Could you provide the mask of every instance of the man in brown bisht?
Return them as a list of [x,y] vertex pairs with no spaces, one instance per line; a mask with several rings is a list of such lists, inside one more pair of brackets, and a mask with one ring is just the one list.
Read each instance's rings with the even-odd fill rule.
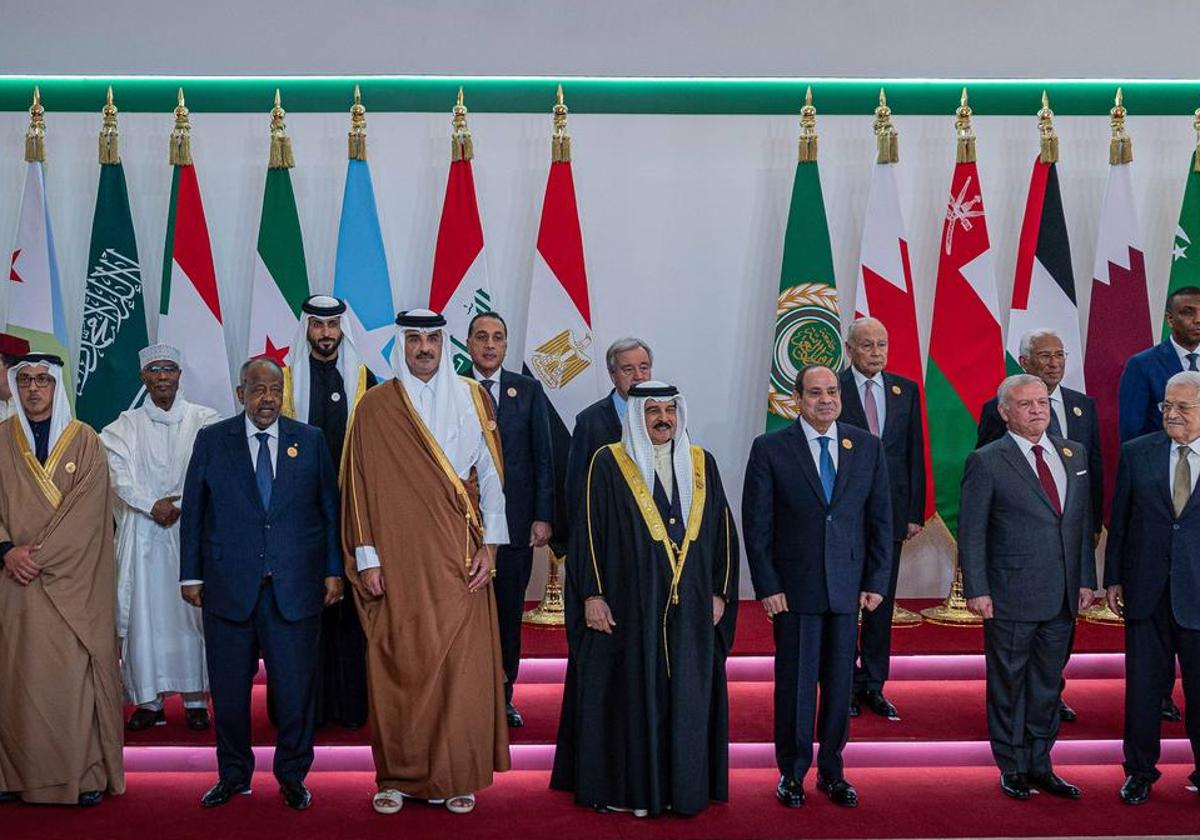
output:
[[0,758],[0,803],[20,800],[33,803],[97,805],[106,793],[122,794],[125,786],[122,759],[123,724],[115,622],[116,596],[112,509],[106,453],[94,430],[72,418],[60,357],[44,354],[23,355],[8,371],[9,386],[17,397],[14,415],[0,425],[0,548],[4,573],[0,578]]
[[366,637],[371,736],[378,788],[372,803],[378,813],[398,813],[405,796],[443,803],[453,814],[469,813],[475,807],[475,792],[492,784],[493,772],[509,769],[502,666],[495,601],[491,586],[496,546],[509,543],[502,484],[500,443],[491,403],[479,383],[454,374],[442,316],[429,310],[408,310],[397,317],[398,332],[392,358],[396,378],[367,392],[359,403],[347,441],[342,494],[342,526],[348,578],[353,585]]

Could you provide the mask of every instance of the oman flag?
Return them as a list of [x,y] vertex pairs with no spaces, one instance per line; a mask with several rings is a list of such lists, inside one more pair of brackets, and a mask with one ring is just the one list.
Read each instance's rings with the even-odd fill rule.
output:
[[[1182,204],[1172,247],[1171,267],[1167,292],[1168,296],[1180,288],[1191,286],[1200,286],[1200,147],[1191,156]],[[1170,328],[1163,317],[1162,339],[1166,340],[1170,335]]]
[[223,320],[209,235],[196,173],[186,135],[180,136],[179,119],[187,116],[180,93],[180,107],[176,109],[177,125],[171,148],[173,175],[164,250],[158,341],[177,347],[183,356],[182,388],[189,401],[212,408],[225,416],[232,416],[235,407],[225,342]]
[[467,110],[463,104],[463,92],[460,87],[453,114],[452,157],[436,244],[428,307],[434,311],[442,313],[447,320],[446,331],[452,346],[442,351],[452,353],[452,361],[458,373],[465,373],[471,362],[466,346],[467,330],[470,320],[476,313],[493,311],[485,263],[483,234],[472,169],[473,143],[466,125]]
[[968,108],[964,90],[963,103],[958,112],[958,162],[955,166],[939,246],[939,257],[926,382],[927,410],[937,420],[929,427],[937,510],[952,535],[956,535],[961,481],[965,459],[975,446],[978,422],[983,404],[993,397],[1005,375],[1004,350],[998,314],[998,291],[989,239]]

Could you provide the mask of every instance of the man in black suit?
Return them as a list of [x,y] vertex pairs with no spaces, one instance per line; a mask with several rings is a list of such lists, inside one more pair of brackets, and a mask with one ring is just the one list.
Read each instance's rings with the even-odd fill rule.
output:
[[1007,796],[1027,801],[1032,786],[1057,797],[1080,798],[1080,790],[1053,773],[1050,754],[1059,730],[1058,699],[1075,616],[1092,602],[1095,576],[1087,452],[1078,442],[1047,434],[1051,408],[1045,384],[1031,373],[1007,377],[998,390],[999,411],[1009,430],[1006,435],[968,455],[962,485],[958,544],[967,608],[984,619],[988,727],[993,755],[1001,772],[1000,787]]
[[817,788],[837,804],[853,808],[858,802],[857,792],[844,776],[842,754],[849,732],[849,709],[859,608],[869,612],[879,607],[891,576],[893,524],[886,458],[880,439],[851,425],[837,423],[842,406],[837,375],[827,367],[811,364],[798,371],[793,398],[800,417],[790,426],[755,438],[746,469],[742,508],[744,541],[755,592],[774,624],[775,660],[774,737],[780,777],[775,796],[788,808],[804,805],[803,779],[812,763],[814,716],[819,740]]
[[284,375],[277,363],[266,357],[243,364],[237,394],[246,411],[199,432],[186,473],[181,521],[181,590],[185,601],[203,610],[206,651],[216,731],[219,780],[200,800],[204,808],[226,804],[234,795],[249,793],[254,764],[251,742],[251,693],[261,651],[275,698],[278,727],[273,770],[287,805],[300,811],[310,806],[311,795],[303,783],[313,760],[317,655],[322,609],[342,600],[342,559],[339,539],[337,475],[321,430],[282,416]]
[[467,347],[473,361],[470,372],[492,399],[501,439],[507,524],[511,543],[497,548],[494,585],[503,665],[505,672],[506,717],[509,727],[522,727],[524,719],[513,703],[513,689],[520,667],[521,627],[525,593],[531,576],[533,549],[546,546],[551,537],[554,508],[554,469],[548,403],[541,383],[534,378],[502,369],[507,349],[507,326],[502,316],[494,312],[475,315],[469,324]]
[[904,541],[918,535],[923,528],[926,487],[924,431],[919,388],[913,380],[885,371],[888,359],[888,333],[880,320],[868,317],[855,320],[847,333],[846,346],[851,365],[838,376],[843,406],[840,421],[866,430],[882,440],[888,469],[893,519],[893,543],[891,575],[879,609],[863,613],[850,714],[857,717],[861,704],[887,719],[899,720],[898,711],[882,692],[889,673],[892,623],[901,552]]
[[[1053,330],[1039,329],[1028,332],[1020,338],[1018,362],[1024,371],[1041,379],[1047,388],[1050,405],[1050,421],[1047,431],[1052,436],[1063,437],[1083,443],[1087,449],[1093,536],[1093,544],[1098,544],[1103,523],[1103,465],[1099,425],[1094,401],[1084,394],[1061,385],[1068,359],[1061,339]],[[977,449],[1007,435],[1007,427],[999,412],[997,399],[993,398],[982,407],[978,430]],[[1076,714],[1060,694],[1059,713],[1062,721],[1076,721]]]
[[652,380],[653,353],[648,344],[639,338],[629,337],[612,342],[606,353],[607,368],[614,387],[607,395],[583,410],[576,417],[569,451],[565,481],[567,527],[574,521],[582,497],[588,468],[594,453],[602,447],[620,441],[622,427],[629,391],[632,385]]
[[1200,786],[1200,634],[1200,505],[1194,492],[1200,469],[1200,372],[1178,372],[1167,381],[1163,403],[1164,430],[1127,441],[1121,449],[1106,555],[1105,586],[1110,607],[1125,617],[1126,704],[1124,732],[1124,769],[1128,775],[1119,796],[1128,805],[1148,801],[1151,784],[1161,776],[1156,767],[1160,754],[1160,686],[1174,684],[1176,656],[1180,662],[1187,713],[1186,728],[1194,759],[1191,785]]

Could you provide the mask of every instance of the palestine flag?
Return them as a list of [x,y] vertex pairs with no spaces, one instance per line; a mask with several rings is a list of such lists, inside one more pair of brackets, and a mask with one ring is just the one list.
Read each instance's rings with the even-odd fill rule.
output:
[[809,87],[801,117],[802,129],[784,242],[779,295],[777,299],[775,332],[768,389],[767,431],[779,429],[794,421],[798,414],[793,397],[796,373],[807,364],[823,364],[839,372],[842,365],[842,344],[837,294],[830,241],[817,161],[817,142],[812,92]]
[[[1178,222],[1172,247],[1171,267],[1167,292],[1167,297],[1178,289],[1190,286],[1200,286],[1200,148],[1192,156]],[[1164,318],[1161,338],[1166,341],[1171,331]]]

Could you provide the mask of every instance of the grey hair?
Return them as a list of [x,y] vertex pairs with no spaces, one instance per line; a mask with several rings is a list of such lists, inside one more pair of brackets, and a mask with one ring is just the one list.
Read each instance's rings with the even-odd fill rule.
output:
[[885,335],[887,331],[886,326],[880,319],[869,316],[865,316],[852,321],[847,331],[846,338],[847,343],[853,342],[855,334],[858,328],[870,325],[876,325],[884,329]]
[[241,366],[239,373],[239,383],[244,385],[247,373],[253,368],[260,365],[264,365],[270,367],[282,377],[284,372],[282,368],[273,358],[260,356],[248,359]]
[[1002,381],[997,390],[997,399],[999,404],[1007,404],[1010,393],[1016,388],[1026,385],[1033,384],[1039,384],[1045,387],[1045,385],[1041,378],[1031,374],[1024,373],[1009,376]]
[[639,348],[646,352],[652,367],[653,364],[653,352],[647,343],[637,337],[624,337],[613,342],[609,347],[606,353],[606,363],[609,374],[615,372],[617,356],[622,353]]
[[1200,372],[1196,371],[1182,371],[1175,374],[1169,378],[1166,384],[1166,389],[1174,385],[1190,385],[1196,389],[1198,396],[1200,396]]
[[1062,339],[1055,330],[1044,328],[1039,328],[1028,331],[1022,335],[1019,345],[1019,355],[1029,358],[1032,351],[1032,346],[1034,342],[1042,338],[1051,337]]

